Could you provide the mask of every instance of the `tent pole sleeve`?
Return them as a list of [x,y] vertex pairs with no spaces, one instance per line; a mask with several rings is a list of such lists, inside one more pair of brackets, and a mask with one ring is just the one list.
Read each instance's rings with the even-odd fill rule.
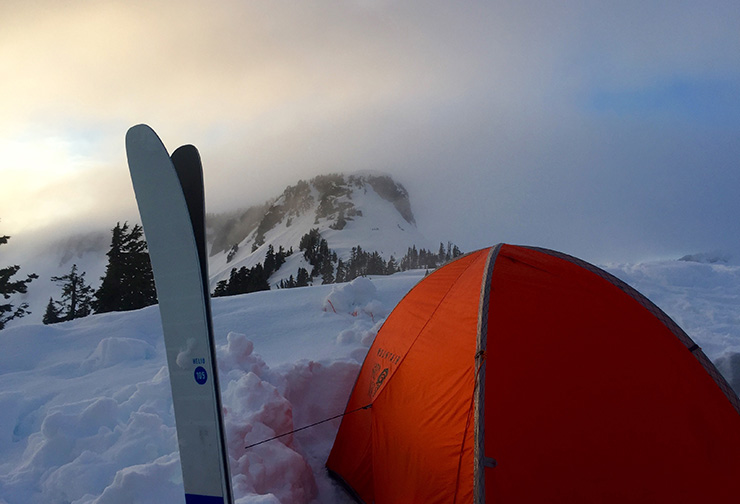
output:
[[485,430],[484,414],[485,378],[488,325],[488,310],[494,264],[502,245],[501,243],[491,249],[486,260],[485,273],[482,280],[478,316],[477,340],[476,344],[475,365],[476,372],[475,377],[476,381],[474,391],[474,459],[475,463],[474,470],[474,503],[479,504],[485,504],[485,467],[492,467],[486,464],[486,459],[484,451]]

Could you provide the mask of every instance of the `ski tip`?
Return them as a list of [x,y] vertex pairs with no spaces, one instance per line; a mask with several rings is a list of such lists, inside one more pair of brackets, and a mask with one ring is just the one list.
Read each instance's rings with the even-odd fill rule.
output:
[[164,144],[154,130],[146,124],[140,124],[130,127],[126,134],[125,141],[126,149],[129,154],[134,151],[144,149],[157,149],[164,148]]
[[186,144],[179,147],[173,152],[171,156],[173,159],[181,157],[191,157],[200,160],[200,155],[198,150],[195,146],[190,144]]
[[126,134],[127,139],[132,136],[136,135],[151,134],[156,134],[152,128],[146,124],[142,123],[133,126],[129,128]]

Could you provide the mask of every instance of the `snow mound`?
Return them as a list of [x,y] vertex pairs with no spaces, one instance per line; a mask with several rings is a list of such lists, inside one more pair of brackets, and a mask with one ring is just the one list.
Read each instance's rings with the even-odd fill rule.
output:
[[[245,372],[238,380],[229,382],[223,394],[225,409],[225,425],[229,448],[233,484],[236,494],[244,496],[271,495],[279,502],[308,503],[316,496],[317,490],[312,470],[304,457],[293,445],[292,436],[285,436],[272,441],[262,442],[278,435],[293,430],[293,406],[275,387],[252,372]],[[248,448],[247,446],[260,442],[264,443]]]
[[0,392],[0,452],[10,449],[20,438],[25,429],[23,425],[30,411],[34,409],[31,402],[24,393],[14,391]]
[[378,298],[376,287],[368,277],[358,277],[349,283],[333,286],[331,291],[324,300],[323,309],[326,312],[352,316],[357,318],[356,323],[341,332],[337,337],[336,341],[340,344],[348,344],[359,343],[364,346],[369,347],[383,322],[390,312]]
[[153,346],[147,342],[139,339],[115,337],[109,337],[101,340],[91,355],[82,362],[81,366],[86,372],[109,367],[128,361],[144,359],[150,359],[155,355],[155,350]]
[[[125,495],[139,495],[137,502],[179,502],[170,497],[176,496],[182,501],[181,480],[174,419],[161,414],[161,398],[170,394],[166,368],[153,379],[131,387],[126,397],[96,397],[82,402],[65,404],[49,408],[41,421],[39,430],[30,435],[18,465],[8,474],[0,477],[0,494],[7,498],[9,504],[17,502],[72,502],[79,504],[114,502],[134,502]],[[132,476],[125,476],[134,470],[140,479],[153,472],[149,481],[156,481],[158,489],[155,495],[165,499],[142,500],[141,485],[131,488]],[[168,465],[169,474],[162,479],[162,460],[164,456],[174,457],[175,462]]]
[[369,315],[373,315],[373,311],[378,317],[386,317],[387,313],[382,304],[377,298],[377,289],[374,283],[368,277],[359,277],[348,283],[335,285],[325,300],[324,311],[332,310],[337,313],[349,313],[355,316],[361,311]]
[[[302,361],[286,368],[281,372],[273,372],[258,355],[253,353],[254,344],[244,335],[231,332],[227,337],[227,344],[218,348],[220,373],[229,378],[223,394],[224,418],[235,494],[240,497],[238,502],[309,503],[317,496],[318,488],[315,477],[316,463],[312,465],[293,430],[325,418],[330,413],[342,412],[349,391],[347,387],[343,387],[328,396],[326,385],[341,380],[349,384],[360,367],[355,363],[333,363],[326,367],[311,361]],[[313,432],[303,439],[313,440],[317,432]],[[329,427],[336,434],[337,424]]]
[[150,463],[134,465],[123,469],[117,472],[112,484],[105,489],[99,498],[88,502],[92,504],[117,504],[123,502],[134,502],[142,504],[177,503],[185,501],[180,486],[170,483],[174,480],[181,479],[179,456],[177,452],[161,457]]

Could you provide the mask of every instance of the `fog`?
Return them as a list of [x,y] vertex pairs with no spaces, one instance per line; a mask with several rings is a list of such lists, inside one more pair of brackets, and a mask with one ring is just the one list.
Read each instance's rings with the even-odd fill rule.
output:
[[144,121],[156,130],[170,150],[189,142],[199,147],[204,161],[208,211],[217,212],[264,202],[298,180],[324,173],[372,169],[387,172],[407,187],[420,229],[430,240],[453,241],[466,251],[503,241],[551,247],[594,261],[630,261],[721,249],[740,252],[740,169],[740,5],[733,1],[685,2],[621,2],[611,6],[566,2],[319,1],[311,2],[172,1],[72,3],[9,1],[1,5],[0,58],[8,76],[0,82],[0,233],[31,241],[33,235],[113,227],[116,221],[137,219],[123,144],[127,128]]

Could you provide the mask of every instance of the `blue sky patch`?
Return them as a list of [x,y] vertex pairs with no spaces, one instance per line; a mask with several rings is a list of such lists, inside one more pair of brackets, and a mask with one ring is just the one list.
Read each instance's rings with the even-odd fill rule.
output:
[[684,119],[694,121],[720,123],[740,123],[740,86],[737,81],[702,80],[696,79],[676,78],[647,87],[625,90],[597,90],[592,93],[588,102],[589,108],[599,113],[612,113],[637,116],[665,116],[669,118]]

